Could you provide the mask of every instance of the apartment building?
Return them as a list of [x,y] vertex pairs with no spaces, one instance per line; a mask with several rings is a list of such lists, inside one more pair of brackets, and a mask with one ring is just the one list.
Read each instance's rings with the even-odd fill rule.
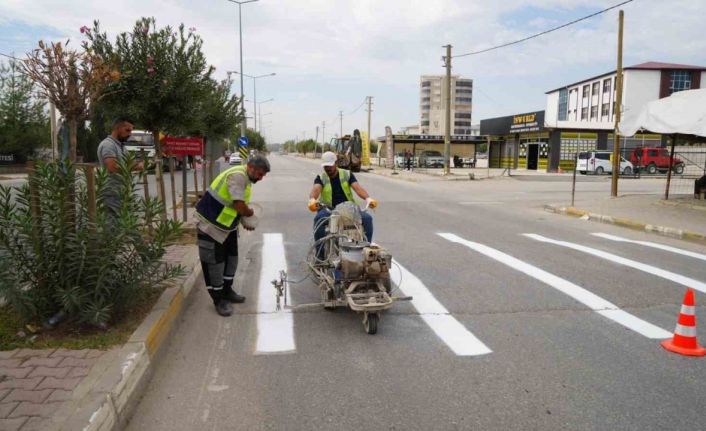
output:
[[[444,135],[446,122],[446,94],[445,90],[446,80],[446,75],[422,75],[420,79],[420,133],[424,135]],[[451,75],[451,82],[451,135],[471,135],[473,130],[471,122],[472,109],[473,79],[464,79],[457,75]]]

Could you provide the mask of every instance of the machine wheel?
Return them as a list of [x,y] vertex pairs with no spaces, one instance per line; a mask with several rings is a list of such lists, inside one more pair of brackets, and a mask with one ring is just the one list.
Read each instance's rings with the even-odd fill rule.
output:
[[657,173],[657,167],[654,163],[650,163],[647,167],[647,173],[653,175]]
[[624,175],[628,176],[632,174],[632,169],[628,166],[626,167],[625,167],[623,171],[623,175]]
[[601,175],[605,172],[604,171],[603,167],[600,166],[595,169],[595,174],[597,175]]
[[684,171],[684,165],[682,164],[678,164],[674,166],[673,171],[674,173],[679,175],[683,173]]
[[365,329],[367,334],[373,335],[377,333],[377,330],[379,318],[378,314],[368,314],[367,319],[364,324]]

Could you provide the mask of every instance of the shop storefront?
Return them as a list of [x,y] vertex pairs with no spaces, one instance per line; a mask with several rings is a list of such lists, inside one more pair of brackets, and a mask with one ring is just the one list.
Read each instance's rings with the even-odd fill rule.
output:
[[544,128],[544,110],[510,116],[494,118],[481,121],[480,135],[489,135],[489,167],[494,168],[527,169],[532,170],[548,170],[550,149],[548,132]]

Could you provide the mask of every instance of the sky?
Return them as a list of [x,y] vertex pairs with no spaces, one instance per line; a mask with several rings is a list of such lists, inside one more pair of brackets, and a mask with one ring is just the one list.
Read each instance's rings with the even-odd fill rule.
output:
[[[260,0],[242,6],[243,73],[254,76],[276,73],[256,80],[256,96],[261,105],[261,129],[270,143],[316,137],[327,140],[341,131],[339,112],[343,111],[342,133],[367,129],[366,96],[373,96],[372,136],[382,136],[386,125],[396,131],[419,122],[419,75],[443,73],[444,44],[452,44],[453,56],[517,40],[612,6],[622,0]],[[545,109],[546,91],[616,69],[618,9],[515,46],[478,55],[454,58],[452,73],[474,80],[473,123],[489,118]],[[111,0],[1,0],[0,5],[0,52],[21,57],[40,41],[68,40],[78,49],[82,38],[79,28],[98,20],[112,39],[121,32],[129,31],[141,16],[155,16],[158,26],[185,24],[186,28],[194,27],[204,41],[204,51],[218,78],[225,78],[227,70],[239,70],[238,5],[226,0]],[[625,11],[624,66],[654,61],[706,66],[706,0],[635,0],[621,7]],[[253,115],[253,79],[244,78],[247,115]],[[232,91],[241,93],[237,78]]]

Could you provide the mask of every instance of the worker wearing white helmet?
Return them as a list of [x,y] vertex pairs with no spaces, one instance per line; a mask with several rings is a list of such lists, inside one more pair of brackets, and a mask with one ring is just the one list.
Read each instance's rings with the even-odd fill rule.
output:
[[[317,212],[313,224],[319,228],[314,232],[315,241],[325,236],[325,223],[318,223],[321,219],[327,217],[328,213],[324,210],[319,210],[319,201],[329,207],[334,208],[340,203],[348,201],[355,202],[351,189],[371,208],[375,208],[378,202],[370,197],[367,191],[361,186],[352,172],[336,167],[337,156],[333,152],[327,151],[322,156],[322,164],[323,172],[316,177],[310,196],[308,207],[313,212]],[[363,228],[368,242],[372,242],[373,230],[373,223],[372,216],[366,212],[362,212],[362,219]]]

